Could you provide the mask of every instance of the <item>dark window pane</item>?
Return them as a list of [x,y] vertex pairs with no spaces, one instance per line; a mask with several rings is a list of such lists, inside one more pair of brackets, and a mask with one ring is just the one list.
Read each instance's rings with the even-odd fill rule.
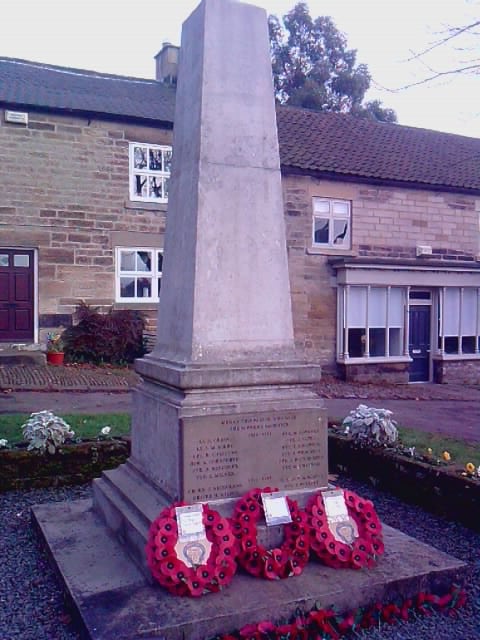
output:
[[160,171],[162,167],[162,154],[161,150],[154,149],[150,149],[149,154],[149,169],[151,170]]
[[163,253],[160,252],[156,255],[158,255],[158,263],[157,267],[158,273],[162,274],[163,262]]
[[462,352],[465,353],[475,353],[475,344],[476,340],[475,336],[466,336],[462,337]]
[[152,268],[151,259],[151,252],[141,251],[137,251],[137,271],[144,272],[150,272]]
[[348,355],[351,357],[363,357],[365,349],[365,328],[353,328],[348,330]]
[[137,298],[151,298],[151,278],[139,278],[137,282]]
[[369,350],[370,356],[385,356],[385,328],[373,328],[369,330]]
[[121,277],[120,280],[120,294],[122,298],[131,298],[135,297],[135,278],[129,278]]
[[328,244],[329,240],[329,219],[319,218],[315,217],[315,221],[314,242],[317,243]]
[[158,298],[160,296],[161,282],[161,278],[158,278],[157,281],[157,294]]
[[458,337],[445,337],[445,353],[458,353]]
[[431,296],[430,292],[428,291],[410,291],[409,296],[410,299],[430,300]]

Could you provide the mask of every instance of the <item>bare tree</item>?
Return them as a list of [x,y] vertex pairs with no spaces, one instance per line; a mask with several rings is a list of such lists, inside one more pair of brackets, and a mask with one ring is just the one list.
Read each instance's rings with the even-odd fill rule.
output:
[[[448,26],[438,33],[438,38],[432,42],[427,47],[417,52],[413,51],[407,62],[419,61],[426,70],[425,76],[417,81],[404,85],[401,89],[408,88],[431,82],[444,77],[459,75],[474,75],[480,73],[480,21],[476,19],[460,26]],[[438,68],[428,61],[431,53],[449,46],[454,60],[447,68]]]

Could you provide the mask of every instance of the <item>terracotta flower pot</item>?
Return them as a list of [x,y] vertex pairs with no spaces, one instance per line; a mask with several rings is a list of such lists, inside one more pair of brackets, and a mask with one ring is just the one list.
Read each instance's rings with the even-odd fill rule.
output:
[[64,361],[64,353],[62,352],[47,352],[46,357],[47,355],[47,362],[52,365],[62,365]]

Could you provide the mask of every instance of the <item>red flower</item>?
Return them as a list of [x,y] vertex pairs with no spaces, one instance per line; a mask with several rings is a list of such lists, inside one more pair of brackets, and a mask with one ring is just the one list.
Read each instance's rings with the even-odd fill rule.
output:
[[365,552],[358,550],[354,550],[351,556],[351,560],[352,568],[360,569],[366,565],[367,559],[367,555]]

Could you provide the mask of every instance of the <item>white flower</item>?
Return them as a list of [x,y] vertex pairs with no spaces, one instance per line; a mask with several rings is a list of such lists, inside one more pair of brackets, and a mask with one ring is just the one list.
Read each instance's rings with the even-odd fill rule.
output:
[[106,426],[101,429],[101,434],[106,436],[107,434],[108,436],[111,430],[111,428],[110,426]]
[[8,440],[6,439],[0,439],[0,448],[6,448],[8,445]]

